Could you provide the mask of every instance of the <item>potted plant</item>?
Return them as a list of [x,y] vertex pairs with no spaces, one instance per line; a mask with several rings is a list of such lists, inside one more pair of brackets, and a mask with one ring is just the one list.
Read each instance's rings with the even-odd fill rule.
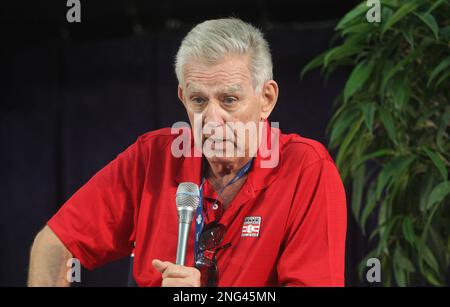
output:
[[[382,281],[384,285],[444,285],[449,274],[450,252],[450,183],[448,175],[450,166],[450,4],[448,0],[388,0],[379,2],[378,13],[376,7],[371,7],[376,1],[364,1],[345,15],[336,26],[336,36],[340,43],[316,57],[304,67],[301,75],[320,66],[326,77],[340,66],[350,66],[352,70],[342,92],[336,99],[334,112],[328,127],[329,147],[337,151],[336,162],[344,182],[351,192],[351,209],[363,232],[375,247],[365,258],[377,257],[381,262]],[[368,218],[374,219],[377,226],[367,230]],[[378,21],[369,22],[371,15],[380,14]],[[361,270],[365,265],[364,259],[360,266]]]

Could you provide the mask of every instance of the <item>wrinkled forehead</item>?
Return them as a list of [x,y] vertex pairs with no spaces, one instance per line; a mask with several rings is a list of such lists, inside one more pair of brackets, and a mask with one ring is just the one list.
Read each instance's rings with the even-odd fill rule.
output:
[[252,86],[252,80],[251,73],[248,66],[248,58],[244,56],[229,56],[213,64],[207,64],[199,60],[192,60],[187,63],[184,68],[184,79],[185,87],[188,91],[211,90],[211,89],[234,92],[246,89],[247,86]]
[[230,94],[242,92],[243,90],[243,85],[239,83],[229,84],[210,84],[212,85],[197,84],[192,82],[188,82],[186,86],[186,91],[193,94],[198,93],[202,93],[207,92],[212,90],[216,92],[226,93]]

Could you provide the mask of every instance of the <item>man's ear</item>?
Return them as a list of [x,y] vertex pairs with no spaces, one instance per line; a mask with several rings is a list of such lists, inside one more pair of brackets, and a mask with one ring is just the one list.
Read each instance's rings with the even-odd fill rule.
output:
[[263,86],[261,93],[262,104],[261,109],[261,116],[263,119],[267,119],[271,113],[275,106],[278,98],[278,94],[279,90],[278,85],[274,80],[268,80]]
[[178,97],[181,102],[182,102],[185,107],[184,96],[183,87],[182,89],[181,85],[178,85]]

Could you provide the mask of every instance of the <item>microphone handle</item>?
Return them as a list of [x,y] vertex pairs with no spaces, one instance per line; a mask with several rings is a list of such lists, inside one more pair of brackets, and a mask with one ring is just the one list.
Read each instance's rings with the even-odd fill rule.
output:
[[178,212],[179,216],[178,237],[177,249],[176,260],[176,264],[180,265],[184,265],[185,263],[186,250],[187,250],[188,237],[193,214],[192,210],[179,210]]
[[185,258],[187,247],[187,243],[190,225],[190,224],[180,222],[179,224],[178,237],[178,241],[176,259],[176,264],[180,265],[184,265],[185,263]]

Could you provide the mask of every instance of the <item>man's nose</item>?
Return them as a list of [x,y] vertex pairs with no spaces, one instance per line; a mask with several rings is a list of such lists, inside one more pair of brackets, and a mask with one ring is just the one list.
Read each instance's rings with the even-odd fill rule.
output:
[[207,106],[204,112],[204,124],[213,123],[221,125],[225,124],[225,121],[223,111],[219,104],[219,103],[211,101]]

